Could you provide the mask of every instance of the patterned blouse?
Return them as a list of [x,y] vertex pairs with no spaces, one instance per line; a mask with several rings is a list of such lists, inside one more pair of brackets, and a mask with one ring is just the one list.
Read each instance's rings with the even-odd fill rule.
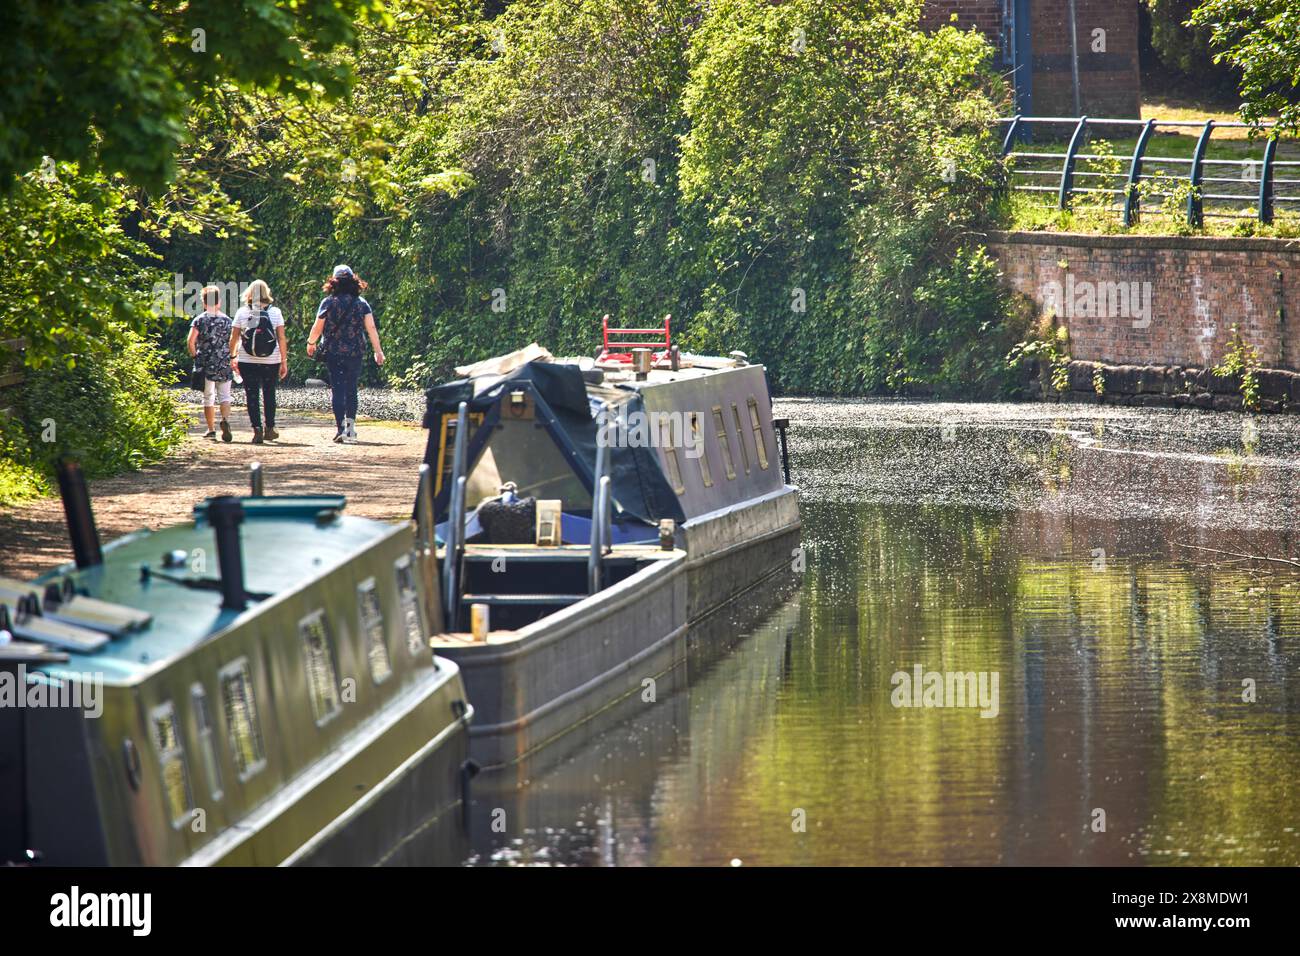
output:
[[195,366],[201,369],[208,381],[221,382],[232,379],[232,370],[230,366],[229,345],[232,332],[232,319],[223,312],[210,313],[206,312],[201,313],[193,320],[191,328],[199,330],[196,345]]
[[321,302],[317,315],[325,318],[323,337],[329,358],[356,358],[365,356],[366,347],[364,318],[372,310],[364,298],[352,295],[329,295]]

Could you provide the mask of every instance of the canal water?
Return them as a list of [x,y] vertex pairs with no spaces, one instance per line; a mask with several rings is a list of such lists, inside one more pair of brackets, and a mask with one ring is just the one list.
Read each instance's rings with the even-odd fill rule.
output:
[[1295,516],[1300,487],[1300,421],[1290,418],[1082,406],[785,400],[776,411],[791,418],[793,481],[802,488],[803,548],[784,573],[693,634],[691,663],[651,703],[635,702],[619,723],[574,744],[548,765],[476,780],[469,863],[479,865],[1116,864],[1300,864],[1300,568]]

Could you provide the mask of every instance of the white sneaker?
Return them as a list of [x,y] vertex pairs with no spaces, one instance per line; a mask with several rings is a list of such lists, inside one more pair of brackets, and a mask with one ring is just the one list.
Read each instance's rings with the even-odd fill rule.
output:
[[348,418],[344,420],[344,434],[346,439],[350,441],[355,441],[357,437],[355,426],[355,420]]

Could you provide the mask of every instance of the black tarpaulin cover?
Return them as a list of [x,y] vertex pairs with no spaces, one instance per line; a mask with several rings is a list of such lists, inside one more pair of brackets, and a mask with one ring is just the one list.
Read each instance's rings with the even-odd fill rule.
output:
[[[431,430],[425,461],[436,467],[437,431],[441,415],[455,415],[461,402],[466,402],[471,412],[484,412],[510,390],[526,382],[554,416],[554,427],[548,428],[553,439],[571,449],[590,469],[582,478],[588,486],[595,468],[597,445],[597,426],[593,411],[595,404],[588,396],[581,370],[577,365],[535,361],[518,367],[475,395],[476,380],[462,379],[436,386],[428,391],[424,427]],[[631,446],[618,441],[610,450],[611,482],[614,499],[628,515],[650,522],[671,518],[680,524],[686,519],[680,503],[663,474],[652,448]],[[627,403],[628,414],[644,411],[640,394],[632,394]]]

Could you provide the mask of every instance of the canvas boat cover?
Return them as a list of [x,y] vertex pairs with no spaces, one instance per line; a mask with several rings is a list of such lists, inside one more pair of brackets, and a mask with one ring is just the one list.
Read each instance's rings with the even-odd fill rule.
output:
[[[436,386],[427,392],[427,409],[423,424],[430,432],[424,461],[436,467],[440,416],[456,414],[460,403],[466,401],[470,412],[485,412],[504,396],[526,382],[539,404],[544,404],[552,421],[546,423],[552,439],[574,453],[589,469],[580,479],[590,488],[597,452],[597,416],[602,404],[612,398],[627,406],[627,413],[644,412],[642,398],[635,389],[619,389],[613,396],[608,388],[596,387],[600,395],[591,395],[581,369],[575,364],[539,360],[529,361],[503,374],[466,378]],[[652,524],[661,519],[686,520],[682,505],[664,475],[653,448],[634,446],[615,437],[610,457],[610,473],[613,496],[624,515]]]

